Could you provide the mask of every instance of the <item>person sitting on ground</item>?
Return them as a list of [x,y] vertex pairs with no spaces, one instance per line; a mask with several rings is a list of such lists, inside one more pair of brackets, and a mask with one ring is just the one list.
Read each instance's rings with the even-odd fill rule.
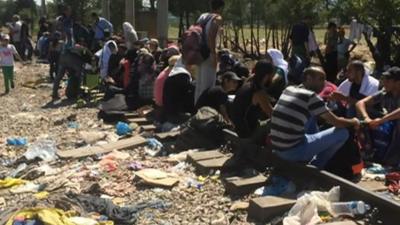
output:
[[[393,135],[392,140],[388,148],[384,157],[383,162],[388,165],[394,166],[398,166],[400,162],[400,153],[399,149],[400,141],[400,73],[400,67],[393,67],[382,74],[382,78],[384,90],[380,92],[373,96],[369,96],[365,98],[358,102],[356,106],[358,112],[361,117],[370,128],[376,129],[383,124],[390,121],[395,121],[395,127]],[[368,108],[373,106],[378,105],[387,112],[384,116],[377,118],[373,119],[372,115],[369,113]]]
[[107,82],[108,81],[112,82],[112,80],[108,73],[109,72],[108,68],[111,55],[116,54],[118,51],[118,47],[116,42],[112,40],[111,40],[107,42],[106,43],[101,51],[100,49],[95,55],[99,58],[99,60],[100,76],[102,80]]
[[347,67],[346,74],[347,78],[329,98],[329,100],[334,101],[340,101],[346,104],[346,117],[351,118],[356,116],[356,112],[355,105],[358,101],[368,96],[371,96],[377,93],[379,89],[379,81],[370,75],[363,62],[359,61],[351,61]]
[[153,56],[155,60],[157,65],[160,63],[160,57],[162,53],[162,49],[159,46],[159,41],[156,39],[151,39],[148,43],[148,49],[149,51]]
[[175,55],[171,57],[168,59],[169,66],[166,68],[158,75],[154,84],[154,97],[156,106],[160,108],[163,106],[163,97],[164,85],[166,80],[174,67],[176,63],[180,57],[180,55]]
[[268,94],[272,97],[274,98],[274,103],[278,99],[288,84],[288,62],[284,60],[284,57],[281,51],[277,49],[268,49],[267,54],[267,56],[274,65],[276,73],[268,90]]
[[164,122],[168,122],[177,125],[181,124],[187,121],[190,117],[194,110],[194,87],[192,83],[192,78],[191,73],[188,66],[183,63],[182,57],[180,57],[176,64],[169,75],[165,82],[164,86],[163,95],[163,117],[167,120]]
[[[321,68],[315,67],[309,67],[304,72],[304,81],[302,85],[298,86],[290,86],[286,88],[276,105],[272,113],[271,124],[271,132],[270,136],[273,149],[276,154],[281,158],[285,160],[299,162],[309,162],[322,170],[338,150],[342,147],[349,137],[349,132],[345,128],[350,127],[359,128],[360,122],[357,118],[349,119],[341,118],[336,116],[327,108],[325,103],[318,95],[325,85],[326,77],[325,73]],[[329,124],[335,127],[319,132],[318,133],[317,121],[317,117],[321,117]]]
[[121,62],[124,57],[126,54],[126,46],[122,44],[118,45],[118,50],[116,54],[112,54],[110,57],[108,64],[108,76],[110,76],[113,86],[114,85],[121,88],[123,87],[123,69],[122,64]]
[[134,49],[135,42],[138,41],[138,36],[136,31],[133,27],[129,22],[124,22],[123,24],[123,28],[125,44],[128,50]]
[[217,76],[222,75],[229,71],[233,71],[234,67],[238,62],[230,52],[229,50],[222,50],[218,52],[219,65],[219,69],[217,73]]
[[242,80],[236,74],[232,72],[226,72],[221,78],[221,85],[213,87],[208,89],[201,95],[196,104],[195,109],[198,110],[203,107],[210,107],[214,109],[220,113],[224,118],[227,123],[232,124],[230,117],[229,117],[226,105],[228,102],[228,95],[233,93],[238,89],[239,84]]
[[260,126],[259,120],[265,120],[271,117],[272,110],[272,106],[270,102],[269,97],[264,89],[269,87],[275,74],[274,67],[272,63],[263,60],[258,62],[255,66],[254,72],[255,72],[254,76],[237,91],[235,99],[232,106],[231,114],[231,118],[237,133],[241,138],[247,138],[252,137]]

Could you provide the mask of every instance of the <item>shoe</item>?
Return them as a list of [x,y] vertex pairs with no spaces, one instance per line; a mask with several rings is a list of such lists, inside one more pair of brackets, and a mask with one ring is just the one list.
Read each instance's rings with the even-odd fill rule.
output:
[[14,89],[15,87],[14,81],[12,81],[11,84],[11,88]]

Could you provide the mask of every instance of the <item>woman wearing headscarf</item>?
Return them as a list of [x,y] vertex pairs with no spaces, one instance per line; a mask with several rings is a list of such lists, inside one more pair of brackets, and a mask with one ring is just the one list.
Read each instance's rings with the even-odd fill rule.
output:
[[272,83],[268,90],[268,94],[275,99],[278,100],[284,89],[285,89],[289,82],[288,81],[288,62],[284,60],[284,57],[281,51],[276,49],[270,49],[266,52],[268,53],[267,58],[273,63],[275,70],[275,75],[273,78]]
[[100,75],[103,80],[107,80],[109,78],[108,76],[109,74],[108,73],[109,61],[112,54],[116,54],[118,52],[118,48],[116,42],[112,40],[106,42],[102,50],[99,51],[95,54],[99,59]]
[[123,25],[124,37],[126,46],[128,50],[130,50],[134,48],[134,44],[137,40],[138,42],[138,37],[137,33],[133,27],[129,22],[124,22]]

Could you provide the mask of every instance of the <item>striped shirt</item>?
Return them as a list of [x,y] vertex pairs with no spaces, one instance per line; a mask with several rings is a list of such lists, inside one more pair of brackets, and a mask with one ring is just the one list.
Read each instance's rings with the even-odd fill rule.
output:
[[299,144],[304,140],[305,132],[305,125],[310,118],[314,116],[318,116],[328,111],[325,102],[315,93],[300,86],[291,86],[286,88],[276,105],[273,111],[271,121],[271,138],[273,149],[278,150],[287,150],[294,147]]

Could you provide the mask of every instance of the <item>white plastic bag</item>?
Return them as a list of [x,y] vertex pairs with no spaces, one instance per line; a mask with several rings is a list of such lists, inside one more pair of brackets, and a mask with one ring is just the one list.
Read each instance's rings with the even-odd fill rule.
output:
[[320,223],[322,221],[318,214],[318,211],[329,211],[330,203],[333,202],[338,202],[340,198],[340,188],[341,187],[337,186],[333,188],[328,192],[323,192],[315,191],[305,194],[299,198],[296,203],[289,212],[288,216],[283,220],[283,225],[302,225],[306,224],[309,225],[314,225]]
[[56,145],[54,141],[47,139],[43,139],[37,141],[29,146],[27,151],[24,155],[27,160],[34,160],[35,158],[39,158],[43,160],[44,161],[48,162],[56,160],[57,158],[56,151],[57,153]]

